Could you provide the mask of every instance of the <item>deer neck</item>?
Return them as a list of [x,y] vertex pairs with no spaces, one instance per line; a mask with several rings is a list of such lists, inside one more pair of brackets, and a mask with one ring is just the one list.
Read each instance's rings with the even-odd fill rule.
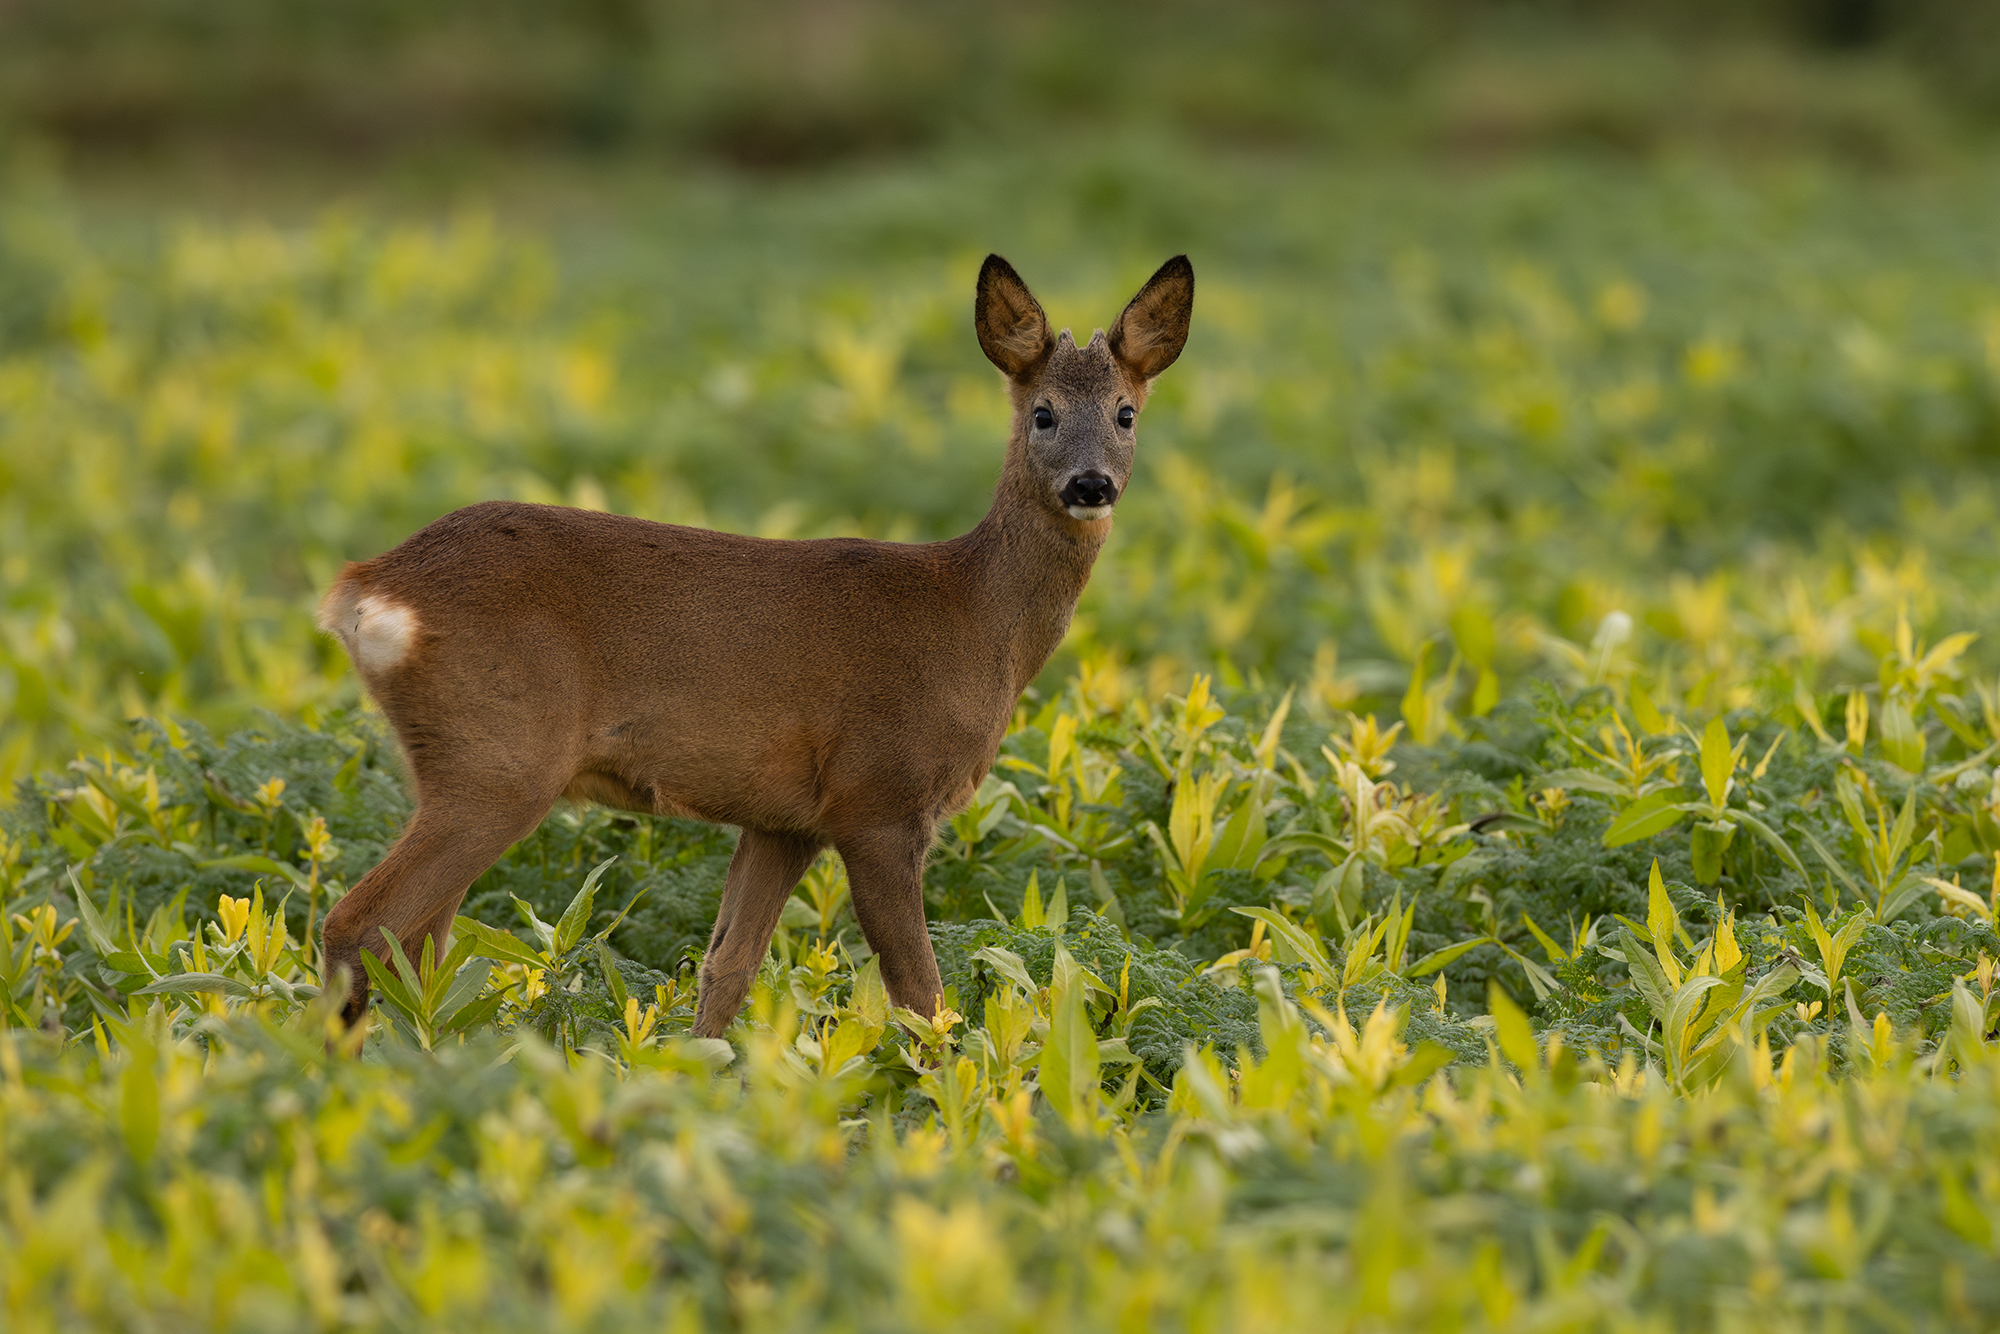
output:
[[1011,669],[1016,695],[1035,678],[1062,640],[1112,523],[1108,520],[1084,524],[1054,513],[1039,500],[1016,440],[1012,445],[990,513],[964,538],[968,581],[984,628]]

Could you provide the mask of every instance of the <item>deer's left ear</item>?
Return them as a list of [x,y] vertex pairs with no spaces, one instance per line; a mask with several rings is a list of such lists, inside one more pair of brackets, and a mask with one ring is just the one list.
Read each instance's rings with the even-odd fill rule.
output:
[[1179,255],[1166,262],[1129,302],[1108,334],[1109,348],[1119,361],[1148,381],[1165,370],[1179,357],[1189,334],[1194,293],[1194,273],[1186,255]]

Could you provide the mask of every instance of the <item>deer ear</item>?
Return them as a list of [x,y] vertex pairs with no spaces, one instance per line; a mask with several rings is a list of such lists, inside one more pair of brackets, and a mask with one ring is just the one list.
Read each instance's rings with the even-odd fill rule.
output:
[[1004,373],[1017,380],[1041,365],[1052,351],[1053,344],[1044,310],[1011,265],[997,254],[989,254],[983,265],[978,280],[974,316],[975,330],[985,355]]
[[1119,361],[1148,381],[1168,368],[1180,355],[1189,333],[1194,293],[1194,273],[1186,255],[1179,255],[1166,262],[1128,303],[1108,335],[1109,348]]

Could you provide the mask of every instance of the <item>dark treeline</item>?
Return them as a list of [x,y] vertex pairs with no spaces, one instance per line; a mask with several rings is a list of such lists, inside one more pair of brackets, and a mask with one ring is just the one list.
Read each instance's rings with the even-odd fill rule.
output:
[[1148,126],[1240,145],[1485,154],[1548,146],[1644,155],[1689,144],[1818,151],[1867,164],[1897,164],[2000,116],[2000,0],[1689,0],[1450,0],[1024,1],[1003,5],[962,0],[767,0],[731,5],[672,0],[9,0],[0,4],[0,126],[87,156],[188,146],[366,156],[451,145],[685,153],[756,167],[789,167],[906,150],[959,136],[1059,134],[1086,127]]

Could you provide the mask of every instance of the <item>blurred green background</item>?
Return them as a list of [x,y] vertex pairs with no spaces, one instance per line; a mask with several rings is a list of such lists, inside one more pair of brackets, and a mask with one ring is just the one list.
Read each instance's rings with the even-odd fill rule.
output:
[[1062,325],[1100,326],[1165,255],[1189,251],[1201,276],[1195,336],[1143,423],[1140,472],[1056,674],[1088,664],[1101,691],[1163,690],[1193,671],[1308,683],[1314,708],[1392,703],[1421,659],[1462,712],[1488,666],[1510,692],[1545,674],[1601,677],[1612,650],[1657,698],[1784,701],[1865,682],[1900,610],[1928,634],[1992,624],[2000,444],[2000,2],[1234,4],[813,3],[10,0],[0,30],[0,779],[59,762],[143,712],[191,713],[219,726],[353,699],[344,658],[310,629],[314,598],[343,560],[376,554],[446,509],[493,495],[559,501],[767,534],[942,537],[977,520],[999,466],[1005,402],[969,331],[971,280],[988,249],[1008,255]]

